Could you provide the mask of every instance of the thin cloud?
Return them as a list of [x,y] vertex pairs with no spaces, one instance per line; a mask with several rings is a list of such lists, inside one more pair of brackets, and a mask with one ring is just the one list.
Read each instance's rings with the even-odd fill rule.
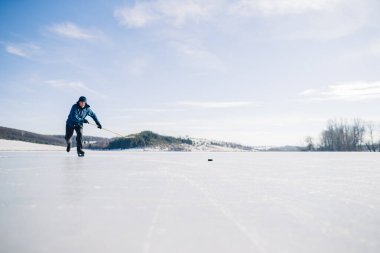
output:
[[129,112],[146,113],[158,113],[175,112],[179,112],[183,111],[183,109],[165,108],[127,108],[122,111],[126,112],[124,111]]
[[155,9],[152,4],[147,3],[142,2],[144,3],[137,3],[133,6],[130,7],[118,8],[114,10],[114,15],[117,20],[118,20],[120,25],[136,28],[143,27],[158,19],[159,17],[155,10]]
[[55,24],[49,27],[48,30],[53,33],[60,36],[72,39],[85,40],[92,40],[99,36],[97,36],[94,31],[92,31],[82,28],[75,24],[70,22],[63,22],[65,23],[61,23]]
[[370,45],[368,52],[373,55],[380,55],[380,42],[379,40],[375,42]]
[[380,81],[370,82],[359,81],[348,83],[328,86],[326,90],[310,89],[306,90],[299,93],[302,101],[340,100],[347,101],[357,101],[377,99],[380,98]]
[[217,109],[230,108],[245,107],[249,106],[258,105],[258,103],[257,102],[247,101],[227,101],[223,102],[211,101],[202,102],[204,101],[181,101],[175,104],[182,106],[190,107],[205,108],[212,108]]
[[343,37],[356,32],[369,23],[371,17],[377,14],[373,14],[373,1],[369,0],[316,0],[312,1],[298,0],[240,0],[231,4],[228,11],[232,16],[240,17],[244,20],[248,20],[252,18],[259,18],[263,21],[268,23],[272,28],[267,31],[267,37],[274,39],[287,40],[306,39],[319,40],[324,41]]
[[114,15],[118,20],[121,25],[137,28],[146,26],[158,21],[163,21],[169,24],[178,26],[183,24],[187,21],[194,21],[198,22],[204,20],[223,14],[231,14],[237,16],[270,16],[279,15],[300,14],[309,12],[330,11],[346,1],[342,0],[316,0],[312,1],[298,0],[248,0],[226,1],[217,1],[209,0],[205,1],[189,0],[157,0],[159,1],[137,2],[132,5],[116,8],[114,11]]
[[221,71],[226,71],[226,67],[223,61],[215,54],[204,46],[202,45],[201,41],[191,40],[183,41],[170,41],[169,45],[175,48],[179,56],[179,59],[184,59],[186,63],[191,65],[192,67],[201,69]]
[[380,56],[380,40],[377,39],[368,43],[367,45],[362,45],[354,50],[351,49],[351,50],[345,53],[345,55],[349,55],[347,56],[352,57],[373,56]]
[[12,54],[23,57],[26,57],[27,59],[28,56],[24,50],[20,48],[13,46],[6,46],[5,50],[9,53]]
[[299,93],[298,95],[306,96],[311,95],[315,95],[313,94],[319,93],[319,90],[313,89],[308,89],[306,90],[305,90]]
[[309,12],[323,11],[327,11],[333,9],[337,5],[345,1],[342,0],[315,0],[311,1],[299,0],[239,0],[232,4],[230,8],[230,12],[241,15],[246,16],[251,16],[260,15],[267,16],[280,15],[299,14]]
[[116,8],[114,11],[114,15],[121,25],[133,28],[137,28],[144,27],[151,24],[156,21],[162,21],[169,25],[180,26],[189,21],[199,22],[201,20],[207,19],[210,15],[212,5],[204,1],[197,1],[189,0],[181,1],[168,0],[164,1],[137,2],[132,6],[127,6]]
[[252,23],[253,27],[257,22],[258,18],[269,28],[265,31],[266,38],[285,40],[305,39],[320,40],[324,41],[339,38],[354,33],[369,23],[372,17],[377,14],[373,11],[374,2],[370,0],[315,0],[311,1],[303,0],[238,0],[232,1],[222,0],[218,1],[214,0],[158,0],[138,2],[122,7],[115,8],[114,15],[120,25],[132,28],[142,28],[158,24],[177,27],[193,23],[221,24],[225,23],[232,29],[231,24],[235,24],[238,30],[240,24]]
[[94,94],[98,94],[98,92],[90,88],[84,83],[81,81],[75,81],[57,80],[47,80],[49,81],[45,81],[45,83],[54,88],[65,89],[70,89],[78,91],[90,92]]
[[37,46],[33,44],[29,43],[20,43],[16,44],[10,44],[5,46],[5,50],[7,53],[15,55],[20,57],[29,58],[36,54],[40,51],[40,48]]
[[130,74],[134,76],[142,76],[150,66],[151,65],[150,60],[148,57],[142,57],[133,59],[129,62],[128,62],[126,71]]

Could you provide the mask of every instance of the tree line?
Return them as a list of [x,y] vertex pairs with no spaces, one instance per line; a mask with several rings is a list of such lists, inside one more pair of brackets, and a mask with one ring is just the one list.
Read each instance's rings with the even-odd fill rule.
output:
[[306,146],[306,150],[311,151],[368,151],[373,152],[380,151],[380,140],[379,136],[380,132],[380,126],[373,122],[356,118],[354,119],[332,119],[328,120],[326,127],[321,133],[318,140],[316,142],[313,137],[309,136],[305,137]]

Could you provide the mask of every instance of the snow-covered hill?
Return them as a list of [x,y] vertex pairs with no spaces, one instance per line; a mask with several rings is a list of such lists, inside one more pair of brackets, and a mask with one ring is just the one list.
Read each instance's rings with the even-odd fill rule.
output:
[[179,143],[167,145],[159,145],[143,147],[124,149],[126,151],[140,151],[163,152],[170,151],[191,152],[250,152],[259,151],[252,147],[244,146],[237,144],[225,142],[212,141],[204,139],[199,139],[191,138],[192,144],[183,143]]
[[61,146],[39,144],[28,142],[21,141],[9,140],[0,139],[0,151],[55,151],[63,150],[65,149]]

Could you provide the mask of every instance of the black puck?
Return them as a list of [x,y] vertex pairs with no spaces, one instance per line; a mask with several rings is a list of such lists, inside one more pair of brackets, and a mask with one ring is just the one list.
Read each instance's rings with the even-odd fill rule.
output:
[[208,159],[208,161],[213,161],[213,159]]

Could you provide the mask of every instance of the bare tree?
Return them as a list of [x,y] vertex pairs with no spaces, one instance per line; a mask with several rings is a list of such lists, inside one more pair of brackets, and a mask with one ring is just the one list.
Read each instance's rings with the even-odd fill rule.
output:
[[354,119],[350,121],[344,119],[336,120],[338,119],[328,120],[326,129],[322,132],[321,137],[321,142],[320,149],[327,151],[358,151],[362,150],[364,138],[366,131],[365,123],[360,119]]
[[370,121],[369,120],[366,124],[367,138],[365,142],[365,144],[367,148],[370,152],[376,152],[376,148],[375,139],[374,141],[375,130],[376,126],[375,126],[374,122]]
[[314,138],[310,136],[307,136],[306,138],[305,136],[306,148],[308,151],[313,151],[315,150],[314,139]]
[[352,142],[352,146],[354,151],[358,151],[362,150],[362,147],[365,133],[366,129],[364,121],[360,119],[357,118],[353,120],[353,123],[351,127],[352,129],[352,135],[353,139]]

